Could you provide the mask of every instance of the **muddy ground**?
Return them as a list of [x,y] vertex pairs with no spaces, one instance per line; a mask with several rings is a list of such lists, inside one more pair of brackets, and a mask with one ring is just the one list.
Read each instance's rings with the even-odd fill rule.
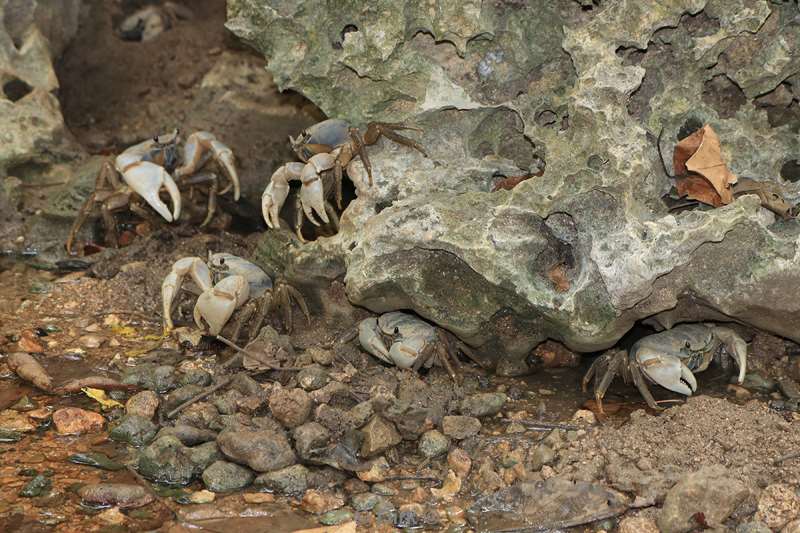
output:
[[[519,531],[540,527],[581,531],[690,531],[798,531],[788,524],[800,516],[800,500],[791,488],[800,485],[800,459],[786,456],[800,450],[800,434],[790,386],[800,375],[797,345],[739,327],[738,331],[749,341],[751,376],[742,387],[728,386],[729,374],[716,368],[699,376],[700,395],[686,402],[664,391],[653,391],[668,409],[660,414],[648,410],[635,389],[616,382],[607,395],[605,416],[580,388],[580,380],[592,358],[566,354],[558,368],[534,369],[529,377],[501,378],[463,358],[458,384],[438,366],[417,374],[384,365],[360,349],[349,333],[369,312],[349,306],[340,282],[320,290],[303,289],[312,313],[308,324],[294,307],[295,327],[290,337],[267,336],[266,347],[289,342],[295,354],[272,352],[279,365],[306,368],[305,379],[296,371],[251,372],[169,418],[168,412],[237,369],[220,367],[237,353],[216,340],[193,336],[192,295],[183,295],[176,313],[178,333],[162,337],[161,281],[177,258],[223,251],[247,258],[264,226],[254,204],[248,209],[224,204],[234,223],[202,233],[190,226],[152,228],[121,249],[87,256],[93,267],[75,272],[47,272],[18,261],[0,263],[0,353],[32,352],[58,384],[89,375],[107,376],[136,386],[131,390],[108,393],[123,405],[136,393],[157,388],[159,407],[153,419],[159,426],[183,425],[212,434],[264,430],[287,435],[304,468],[301,482],[284,472],[285,478],[252,483],[253,472],[223,459],[253,466],[252,457],[230,452],[215,457],[234,473],[215,480],[199,472],[182,487],[150,482],[138,476],[142,455],[153,446],[153,435],[135,447],[114,432],[134,410],[131,406],[105,408],[85,394],[46,394],[16,376],[5,362],[0,368],[0,448],[0,531],[224,531],[293,531],[328,524],[334,530],[392,531],[397,529]],[[122,41],[114,26],[141,3],[92,1],[79,33],[58,65],[60,96],[69,129],[91,154],[112,154],[133,143],[172,128],[213,131],[236,152],[246,199],[256,203],[271,171],[292,157],[285,138],[323,117],[299,95],[278,93],[263,67],[263,60],[235,41],[224,29],[224,1],[187,1],[194,15],[150,42]],[[90,505],[82,488],[102,481],[148,487],[144,505]],[[69,406],[102,414],[102,427],[64,431],[53,422],[53,414]],[[75,454],[101,453],[118,465],[112,470],[69,462]],[[320,432],[320,451],[301,450],[302,430]],[[168,382],[162,388],[139,376],[158,368]],[[277,402],[286,391],[309,404],[300,409]],[[651,331],[641,327],[622,342],[624,348]],[[283,334],[287,324],[275,313],[268,324]],[[162,454],[163,465],[173,465],[180,451]],[[215,483],[228,484],[214,494],[202,491]],[[569,480],[568,489],[553,480]]]

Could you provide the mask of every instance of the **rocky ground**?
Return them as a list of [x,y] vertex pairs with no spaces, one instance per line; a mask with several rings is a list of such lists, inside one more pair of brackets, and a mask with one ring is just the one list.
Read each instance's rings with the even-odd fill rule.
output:
[[[98,224],[84,230],[79,258],[63,255],[64,221],[54,223],[60,234],[13,232],[53,210],[51,186],[33,180],[25,183],[12,206],[0,204],[11,221],[0,233],[11,245],[0,258],[0,394],[0,531],[265,531],[511,531],[553,530],[642,532],[733,531],[739,533],[800,532],[800,416],[800,349],[793,342],[734,325],[749,343],[749,375],[742,385],[729,385],[730,375],[716,368],[699,376],[700,395],[685,402],[663,391],[653,391],[669,408],[659,414],[647,409],[635,389],[616,382],[607,395],[604,416],[580,389],[580,379],[590,361],[553,342],[538,346],[527,359],[529,375],[503,378],[464,357],[457,383],[439,366],[417,373],[385,365],[361,349],[351,334],[359,321],[373,314],[349,303],[342,281],[300,280],[297,285],[310,304],[310,322],[294,307],[294,331],[276,314],[245,349],[260,362],[194,330],[191,295],[181,296],[174,333],[162,336],[161,281],[177,258],[223,251],[251,258],[265,229],[256,207],[267,175],[291,155],[284,139],[322,117],[317,109],[297,95],[278,93],[262,61],[224,30],[224,2],[188,2],[193,14],[150,42],[122,41],[113,29],[142,3],[87,1],[78,34],[56,64],[65,126],[82,160],[96,161],[146,137],[173,128],[211,130],[231,145],[238,157],[246,201],[239,207],[224,202],[218,221],[204,234],[188,221],[170,227],[127,226],[127,247],[104,250]],[[21,354],[30,354],[54,383],[50,387],[20,369]],[[67,393],[61,387],[89,375],[115,380],[107,394],[108,382]],[[639,326],[619,343],[624,348],[652,330]],[[26,258],[24,250],[51,251]],[[44,237],[59,241],[48,249]]]

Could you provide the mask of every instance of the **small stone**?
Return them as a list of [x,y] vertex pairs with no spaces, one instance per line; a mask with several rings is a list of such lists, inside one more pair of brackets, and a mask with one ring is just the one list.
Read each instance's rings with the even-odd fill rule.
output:
[[251,484],[255,476],[251,470],[240,465],[224,461],[216,461],[203,471],[202,478],[204,483],[209,490],[217,493],[222,492],[228,492],[241,489]]
[[189,497],[189,501],[194,504],[204,504],[214,502],[216,497],[215,493],[208,490],[201,490],[192,493]]
[[338,509],[340,510],[331,511],[324,514],[318,519],[320,523],[327,526],[336,525],[353,520],[353,514],[350,510],[344,509]]
[[619,533],[660,533],[657,525],[653,519],[644,517],[624,517],[619,524]]
[[273,392],[269,399],[269,404],[270,410],[275,419],[282,423],[286,428],[294,428],[304,423],[308,418],[311,412],[312,405],[312,401],[307,392],[300,388],[288,389],[281,388]]
[[95,335],[85,335],[78,339],[79,343],[84,347],[92,349],[100,347],[105,340],[105,339],[99,336]]
[[572,418],[572,421],[579,424],[589,425],[593,425],[597,424],[597,420],[596,415],[591,411],[586,409],[582,409],[575,412]]
[[97,483],[93,484],[85,485],[78,490],[78,494],[87,505],[117,506],[122,509],[129,508],[137,508],[151,503],[154,499],[153,495],[146,489],[140,485],[117,483]]
[[462,486],[461,478],[458,477],[453,470],[449,470],[447,476],[442,484],[441,488],[431,488],[431,495],[435,498],[447,502],[451,502],[460,491]]
[[59,435],[74,435],[101,431],[105,424],[105,418],[101,415],[94,412],[72,407],[68,407],[57,410],[53,415],[53,422]]
[[[766,378],[759,374],[754,372],[748,372],[745,377],[742,386],[752,391],[760,392],[766,394],[773,392],[778,386],[777,382],[769,378]],[[732,379],[736,379],[734,376]]]
[[534,471],[541,470],[542,466],[551,464],[555,459],[555,451],[549,446],[543,443],[538,445],[531,454],[530,461],[530,468]]
[[297,496],[302,494],[307,490],[309,471],[304,465],[294,465],[258,476],[255,481],[255,485],[262,486],[268,491],[290,496]]
[[140,447],[148,444],[153,441],[158,431],[158,427],[148,418],[136,415],[124,415],[110,432],[109,437],[114,440],[127,443],[133,446]]
[[26,416],[14,410],[9,410],[0,411],[0,430],[8,432],[16,432],[23,433],[35,431],[36,427],[29,419],[30,413]]
[[107,509],[96,515],[97,519],[107,524],[112,525],[121,525],[128,519],[126,515],[122,513],[118,507],[113,507],[108,509]]
[[317,366],[309,366],[300,371],[297,375],[298,384],[306,391],[314,391],[322,388],[331,380],[327,370]]
[[752,395],[750,391],[743,387],[735,384],[728,384],[726,388],[727,392],[733,394],[737,400],[745,400],[749,399]]
[[306,491],[301,503],[301,507],[304,511],[315,514],[322,514],[340,508],[344,505],[344,501],[341,497],[329,492],[322,492],[314,489]]
[[358,494],[365,493],[369,491],[369,485],[362,481],[354,478],[350,478],[344,482],[343,489],[349,494]]
[[754,519],[761,521],[768,527],[774,530],[779,530],[788,523],[797,518],[800,513],[800,499],[793,488],[785,484],[772,484],[765,488],[760,495],[758,499],[758,509]]
[[334,354],[331,350],[327,350],[319,347],[314,346],[307,349],[306,351],[310,356],[313,361],[318,364],[324,366],[330,366],[333,362],[334,358]]
[[384,481],[389,474],[391,469],[386,458],[382,456],[374,460],[373,459],[371,466],[368,470],[356,472],[357,477],[361,480],[369,483],[380,482]]
[[32,411],[37,409],[36,403],[31,400],[28,395],[25,395],[21,398],[11,406],[10,405],[9,409],[20,412],[27,412]]
[[202,331],[196,328],[180,327],[174,329],[173,333],[179,344],[183,346],[193,347],[197,347],[200,343],[202,339]]
[[20,491],[18,496],[28,498],[38,497],[43,495],[50,491],[52,484],[51,479],[43,474],[40,474],[33,477]]
[[394,525],[397,520],[397,512],[396,508],[392,502],[385,498],[381,498],[372,509],[373,513],[378,520],[388,522]]
[[382,483],[376,483],[372,485],[371,492],[377,495],[384,496],[394,496],[398,494],[397,490],[386,484]]
[[152,391],[143,391],[134,395],[125,403],[126,414],[140,416],[147,419],[151,419],[154,417],[160,403],[159,395]]
[[178,381],[178,386],[193,385],[197,385],[202,387],[206,387],[212,384],[213,380],[211,374],[201,369],[190,369],[184,372],[183,372]]
[[242,495],[245,502],[248,503],[256,504],[271,503],[275,501],[275,496],[271,494],[267,493],[246,493]]
[[789,378],[785,377],[778,380],[778,385],[781,392],[787,399],[792,400],[796,400],[800,399],[800,386],[793,380]]
[[264,390],[259,383],[246,373],[240,372],[233,377],[230,383],[231,388],[238,391],[244,396],[251,396],[255,395],[260,396],[264,394]]
[[460,448],[455,448],[449,452],[447,459],[448,465],[457,475],[463,479],[468,475],[472,465],[472,461],[467,452]]
[[507,395],[503,393],[480,393],[466,398],[461,403],[460,410],[463,415],[477,417],[477,418],[494,415],[500,412],[507,400]]
[[421,455],[427,458],[433,458],[446,453],[449,447],[449,439],[437,430],[432,430],[424,433],[420,439],[418,445],[418,449]]
[[203,392],[203,388],[197,385],[187,385],[178,388],[169,393],[165,399],[163,408],[166,413],[171,411],[185,402],[193,398]]
[[[772,533],[772,530],[762,522],[758,521],[752,521],[740,524],[736,528],[735,533]],[[783,532],[784,533],[800,533],[800,527],[798,529],[791,529],[793,523],[800,525],[800,522],[794,522],[787,525]]]
[[160,430],[156,436],[158,438],[167,435],[173,436],[179,440],[186,446],[195,446],[207,442],[213,441],[217,438],[217,433],[213,431],[182,424],[177,424],[172,427],[165,427]]
[[481,422],[477,418],[469,416],[444,416],[442,420],[442,428],[444,435],[457,440],[461,440],[475,435],[479,433],[481,429]]
[[352,496],[350,502],[355,511],[364,512],[372,510],[379,500],[379,496],[376,494],[367,492],[367,493],[356,494]]
[[170,436],[164,436],[154,441],[140,452],[138,463],[138,471],[146,478],[156,482],[174,485],[185,485],[191,482],[201,471],[193,460],[193,451],[183,445],[177,438]]
[[308,422],[296,428],[293,433],[295,448],[298,454],[302,459],[307,460],[312,457],[314,451],[323,448],[328,445],[331,435],[329,430],[317,422]]
[[422,521],[421,518],[424,513],[424,508],[418,503],[402,504],[398,510],[398,515],[396,523],[396,526],[401,529],[406,528],[416,528],[422,525]]
[[401,438],[394,425],[380,416],[376,415],[360,430],[364,437],[360,453],[361,457],[368,458],[378,455],[401,442]]

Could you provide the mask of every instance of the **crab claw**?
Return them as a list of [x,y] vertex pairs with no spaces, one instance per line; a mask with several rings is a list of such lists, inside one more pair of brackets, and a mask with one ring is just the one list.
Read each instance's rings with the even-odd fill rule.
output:
[[745,341],[736,333],[731,328],[717,327],[713,327],[712,330],[714,334],[723,344],[727,352],[736,363],[739,369],[738,382],[741,384],[744,380],[746,373],[746,367],[747,345]]
[[321,153],[312,156],[302,170],[301,179],[302,183],[300,195],[303,210],[310,221],[315,225],[319,225],[314,216],[314,212],[325,223],[329,222],[324,203],[324,190],[320,174],[325,171],[332,169],[335,165],[337,154]]
[[279,213],[284,204],[289,192],[289,181],[294,180],[300,180],[305,163],[293,162],[284,165],[278,168],[273,174],[267,187],[262,195],[262,215],[268,226],[273,229],[279,227]]
[[162,283],[162,295],[163,313],[165,328],[169,330],[173,328],[173,323],[171,318],[172,304],[181,287],[183,280],[186,275],[190,275],[192,279],[202,291],[206,291],[212,288],[212,284],[210,272],[206,264],[199,257],[189,257],[181,259],[174,263],[173,267]]
[[[164,168],[154,163],[146,161],[139,161],[125,167],[121,172],[124,180],[131,189],[138,194],[160,215],[169,222],[179,219],[181,208],[181,198],[179,190],[174,180]],[[170,196],[173,206],[172,214],[159,195],[162,186],[166,188]]]
[[[195,173],[212,157],[220,166],[228,177],[234,189],[234,198],[237,202],[240,197],[240,183],[235,164],[235,158],[231,149],[223,143],[217,140],[212,133],[205,131],[192,133],[187,139],[184,150],[184,165],[174,170],[177,178]],[[228,187],[220,193],[228,192]]]
[[361,321],[358,326],[358,338],[361,345],[367,352],[389,364],[393,362],[385,345],[381,337],[377,318],[371,317]]
[[427,343],[424,337],[420,336],[413,336],[415,337],[405,338],[400,341],[396,341],[391,347],[390,352],[391,361],[399,368],[410,369],[420,356],[422,352],[426,347]]
[[651,349],[639,347],[634,356],[639,367],[648,378],[657,384],[676,393],[690,396],[697,390],[697,383],[693,374],[680,358],[670,355],[657,352]]
[[[233,275],[223,279],[212,288],[206,290],[199,296],[194,308],[193,314],[195,322],[199,328],[204,329],[211,335],[219,334],[236,309],[242,305],[249,297],[249,286],[247,281],[243,276]],[[203,321],[207,324],[207,328],[203,325]]]

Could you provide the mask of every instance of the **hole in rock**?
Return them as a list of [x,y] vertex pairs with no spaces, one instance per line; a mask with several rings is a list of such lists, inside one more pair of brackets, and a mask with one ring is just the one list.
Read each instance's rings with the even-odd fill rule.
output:
[[6,97],[13,102],[16,102],[30,93],[34,89],[24,81],[18,78],[15,78],[3,84],[3,92]]
[[781,166],[780,174],[782,178],[788,181],[795,182],[800,181],[800,160],[788,160]]

